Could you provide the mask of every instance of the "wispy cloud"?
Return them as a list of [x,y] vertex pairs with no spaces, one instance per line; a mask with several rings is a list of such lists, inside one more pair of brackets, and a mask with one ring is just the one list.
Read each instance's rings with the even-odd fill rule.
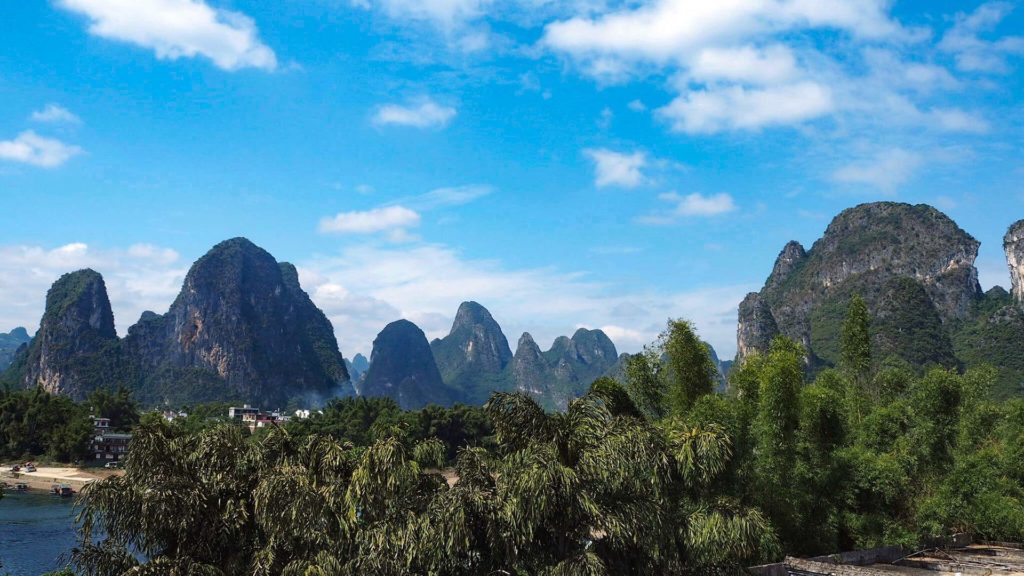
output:
[[724,193],[706,196],[699,193],[692,193],[684,196],[674,192],[670,192],[658,195],[658,199],[673,206],[668,210],[657,212],[636,218],[638,222],[651,225],[664,225],[673,223],[683,218],[696,217],[710,217],[724,214],[735,211],[737,207],[733,198],[730,194]]
[[956,16],[956,23],[943,37],[939,44],[939,48],[954,55],[957,68],[964,71],[990,73],[1007,73],[1010,69],[1008,57],[1024,55],[1024,36],[1008,36],[996,39],[982,39],[982,34],[992,32],[1009,14],[1014,8],[1010,2],[995,1],[983,3],[971,13],[961,13]]
[[413,127],[422,129],[431,128],[442,128],[448,125],[457,114],[457,110],[453,107],[441,105],[430,99],[426,99],[416,104],[405,105],[395,104],[388,104],[380,106],[376,111],[373,117],[373,122],[378,125],[392,125]]
[[[752,286],[702,287],[684,291],[660,292],[629,286],[614,286],[589,280],[585,274],[546,268],[513,268],[494,260],[467,259],[449,246],[425,244],[385,248],[362,244],[335,253],[298,262],[303,287],[331,320],[344,353],[349,357],[356,352],[369,353],[373,338],[389,322],[403,317],[418,323],[431,338],[446,334],[460,301],[474,299],[488,307],[511,340],[528,330],[543,344],[583,326],[600,327],[611,336],[620,351],[634,352],[654,339],[668,317],[686,317],[696,322],[702,336],[713,343],[724,358],[734,354],[736,306]],[[21,325],[33,332],[43,312],[46,292],[59,275],[89,266],[104,275],[121,335],[147,310],[165,312],[179,291],[188,266],[172,248],[138,244],[121,249],[99,249],[80,242],[60,246],[12,245],[0,246],[0,316],[11,328]]]
[[401,317],[415,322],[432,338],[446,335],[459,302],[472,299],[488,307],[512,342],[524,331],[530,331],[542,345],[581,326],[600,327],[609,332],[620,351],[636,351],[654,339],[669,317],[686,317],[696,322],[702,336],[712,342],[724,358],[734,354],[736,308],[751,286],[706,287],[676,292],[661,292],[610,285],[588,280],[586,275],[549,268],[511,268],[498,261],[468,259],[449,246],[424,244],[407,247],[384,248],[354,245],[332,256],[305,261],[299,267],[303,286],[333,322],[345,353],[369,352],[372,339],[385,324]]
[[60,105],[51,103],[46,105],[42,110],[34,111],[29,118],[34,122],[51,123],[80,124],[81,121],[79,117]]
[[816,82],[807,81],[797,83],[758,88],[747,88],[742,86],[714,87],[690,91],[678,97],[665,107],[658,109],[657,113],[669,122],[673,131],[694,134],[710,134],[724,131],[745,130],[757,130],[762,128],[797,124],[825,116],[833,111],[834,105],[830,89]]
[[457,206],[466,204],[493,193],[493,187],[484,185],[466,185],[460,186],[438,188],[411,199],[409,203],[422,210],[428,210],[439,207],[448,206]]
[[420,214],[415,211],[403,206],[395,205],[363,211],[352,211],[339,213],[332,217],[322,219],[319,226],[319,232],[329,234],[347,234],[364,235],[385,232],[392,241],[400,242],[409,240],[408,230],[419,226],[421,219]]
[[12,140],[0,141],[0,160],[5,160],[27,164],[45,168],[53,168],[61,165],[83,152],[82,148],[67,144],[57,139],[41,136],[30,130],[22,132]]
[[600,188],[611,186],[616,186],[626,188],[634,188],[646,183],[646,178],[642,171],[648,162],[646,153],[641,151],[626,153],[618,152],[604,148],[584,149],[584,154],[594,163],[595,171],[595,185]]
[[12,245],[0,246],[0,317],[8,326],[0,327],[0,331],[21,325],[32,331],[37,327],[43,312],[47,290],[62,274],[84,268],[93,268],[103,275],[108,289],[119,333],[123,336],[130,325],[134,324],[145,310],[165,312],[180,289],[186,271],[177,252],[169,248],[141,244],[122,249],[103,249],[76,242],[52,248],[35,245]]
[[924,163],[921,154],[897,148],[880,151],[872,158],[843,166],[835,171],[832,176],[834,181],[841,183],[870,186],[888,194],[892,194],[901,186],[910,180]]
[[490,0],[352,0],[352,5],[364,9],[378,8],[393,19],[421,21],[436,25],[446,30],[450,30],[469,20],[482,16],[485,7],[491,4]]
[[86,16],[89,20],[89,32],[96,36],[129,43],[153,50],[159,59],[173,60],[203,56],[209,59],[217,66],[226,70],[253,68],[272,70],[277,67],[277,59],[273,50],[261,42],[254,20],[239,12],[213,8],[201,0],[57,0],[57,6]]

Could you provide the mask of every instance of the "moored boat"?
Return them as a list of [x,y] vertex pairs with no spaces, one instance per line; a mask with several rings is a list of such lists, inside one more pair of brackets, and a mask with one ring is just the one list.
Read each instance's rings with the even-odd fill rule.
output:
[[51,487],[51,494],[55,496],[66,497],[72,497],[75,493],[74,489],[68,484],[53,484]]

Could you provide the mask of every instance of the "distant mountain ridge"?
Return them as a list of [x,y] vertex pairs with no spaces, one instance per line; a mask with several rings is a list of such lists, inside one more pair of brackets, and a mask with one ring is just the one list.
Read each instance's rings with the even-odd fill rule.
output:
[[[434,390],[420,393],[436,402],[483,404],[494,391],[519,391],[531,395],[548,408],[564,409],[572,398],[583,396],[594,379],[617,371],[620,359],[613,343],[601,330],[578,329],[572,337],[558,337],[548,351],[541,351],[528,333],[522,335],[514,355],[502,330],[488,310],[477,302],[470,301],[460,304],[449,334],[430,343],[431,358],[443,379],[440,386],[426,374],[427,355],[414,344],[415,351],[405,363],[395,361],[394,326],[390,324],[375,340],[364,394],[395,397],[393,393],[381,392],[377,376],[382,371],[375,368],[379,357],[388,359],[387,382],[433,382]],[[401,330],[411,334],[413,329],[423,332],[407,321]]]
[[[370,359],[357,354],[350,362],[341,355],[333,326],[301,287],[296,269],[241,237],[221,242],[193,264],[178,296],[165,314],[147,312],[119,339],[104,280],[98,272],[86,269],[62,275],[47,293],[45,310],[34,338],[23,329],[0,335],[0,354],[7,354],[11,364],[0,375],[0,385],[36,386],[80,400],[99,387],[128,386],[144,405],[177,405],[216,400],[245,402],[279,408],[294,400],[313,404],[333,397],[357,395],[393,397],[404,407],[417,408],[425,404],[482,403],[496,390],[528,393],[548,409],[563,409],[601,375],[622,379],[626,359],[603,331],[581,328],[543,350],[529,333],[521,334],[513,351],[497,320],[479,302],[461,303],[448,334],[431,342],[411,321],[395,321],[378,335]],[[841,212],[809,250],[794,241],[783,247],[762,290],[748,295],[740,305],[737,326],[737,360],[766,349],[774,336],[784,335],[804,344],[812,371],[838,364],[840,330],[851,296],[863,296],[870,310],[876,360],[916,368],[935,365],[954,369],[992,363],[999,371],[1000,395],[1024,393],[1024,355],[1019,353],[1024,337],[1024,220],[1011,226],[1004,239],[1012,290],[996,288],[982,294],[974,264],[980,244],[947,216],[929,206],[882,202],[855,207]],[[721,375],[721,390],[733,361],[722,361],[710,350]]]
[[13,329],[8,333],[0,333],[0,372],[8,367],[20,347],[29,343],[32,340],[27,331],[24,327],[18,327]]

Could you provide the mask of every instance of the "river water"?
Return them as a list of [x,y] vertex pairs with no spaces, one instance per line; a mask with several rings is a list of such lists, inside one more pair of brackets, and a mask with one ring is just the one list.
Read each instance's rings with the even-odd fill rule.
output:
[[0,574],[15,576],[37,576],[43,573],[60,569],[67,565],[70,552],[77,542],[73,519],[74,512],[73,507],[75,498],[59,498],[40,491],[21,493],[6,491],[0,502]]

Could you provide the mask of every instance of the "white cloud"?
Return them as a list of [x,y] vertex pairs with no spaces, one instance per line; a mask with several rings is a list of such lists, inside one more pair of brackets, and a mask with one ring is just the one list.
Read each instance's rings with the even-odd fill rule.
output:
[[891,194],[913,177],[923,163],[923,158],[917,153],[897,148],[879,152],[875,157],[867,160],[849,164],[840,168],[833,173],[833,179],[841,183],[870,186],[878,189],[883,192]]
[[739,86],[692,91],[681,95],[665,107],[657,110],[658,114],[669,121],[674,131],[695,134],[715,133],[728,130],[755,130],[767,127],[795,124],[825,116],[834,109],[831,93],[828,88],[813,82],[801,82],[794,84],[750,89]]
[[[389,322],[404,317],[418,323],[430,338],[446,335],[460,301],[473,299],[489,308],[513,344],[523,331],[530,331],[544,347],[560,335],[570,335],[579,325],[604,328],[621,352],[634,352],[655,338],[669,316],[693,319],[702,337],[710,341],[724,359],[735,353],[735,322],[738,303],[753,286],[704,287],[678,292],[639,290],[634,286],[611,286],[590,280],[583,274],[560,272],[551,268],[513,269],[492,260],[469,260],[447,246],[435,245],[383,248],[361,245],[328,257],[318,257],[298,263],[302,286],[331,319],[343,352],[349,358],[357,352],[369,354],[373,338]],[[104,275],[120,336],[147,310],[164,313],[179,292],[188,267],[172,249],[142,244],[125,249],[99,249],[79,242],[53,248],[24,245],[0,246],[0,318],[5,323],[0,332],[20,325],[34,331],[44,310],[46,291],[60,275],[89,266]]]
[[763,85],[789,81],[798,75],[798,70],[795,57],[789,48],[778,43],[763,49],[748,45],[734,48],[721,48],[713,47],[700,50],[688,70],[693,77],[702,81],[724,80],[734,82],[746,82]]
[[418,226],[421,219],[418,213],[403,206],[395,205],[363,211],[342,212],[332,217],[322,219],[319,226],[320,233],[349,234],[369,234],[381,232],[390,232],[392,241],[407,241],[406,230]]
[[430,339],[446,335],[460,301],[477,300],[491,311],[513,345],[520,334],[528,330],[544,348],[559,335],[570,335],[580,325],[606,327],[620,351],[635,352],[655,338],[668,317],[683,317],[695,321],[702,336],[710,341],[724,358],[735,353],[735,323],[737,306],[751,286],[708,287],[678,292],[636,291],[634,287],[610,286],[589,280],[582,274],[560,272],[551,268],[511,269],[494,260],[468,260],[449,247],[438,245],[421,245],[405,248],[350,247],[333,256],[309,260],[299,266],[302,285],[332,321],[345,354],[369,353],[373,338],[389,322],[404,317],[418,324]]
[[485,7],[491,4],[490,0],[352,0],[354,6],[366,9],[377,7],[382,10],[390,17],[394,19],[424,21],[432,23],[446,29],[451,29],[467,21],[481,16]]
[[30,332],[36,330],[44,309],[47,290],[62,274],[85,268],[91,268],[103,274],[114,313],[119,335],[125,335],[128,327],[136,322],[143,311],[150,310],[161,313],[166,311],[180,289],[186,270],[180,263],[177,251],[149,245],[137,245],[126,249],[98,249],[83,243],[71,243],[53,248],[29,245],[12,245],[0,246],[0,319],[10,326],[0,327],[0,332],[18,326],[25,326]]
[[250,67],[269,70],[276,69],[277,63],[275,53],[259,39],[256,27],[252,19],[242,13],[213,8],[201,0],[58,0],[58,5],[66,9],[86,16],[90,19],[89,32],[96,36],[134,44],[154,50],[158,58],[171,60],[204,56],[222,69],[233,70]]
[[646,178],[643,173],[643,169],[647,164],[647,157],[644,152],[622,153],[602,148],[584,150],[584,154],[594,162],[595,168],[595,185],[599,187],[616,186],[627,188],[635,188],[646,182]]
[[464,186],[445,187],[432,190],[411,200],[419,209],[426,210],[443,206],[454,206],[463,205],[493,193],[493,188],[485,185],[468,185]]
[[[928,31],[906,28],[889,16],[891,1],[879,0],[726,0],[724,4],[676,0],[654,0],[616,5],[557,21],[548,25],[539,46],[563,56],[603,84],[661,75],[675,94],[672,102],[656,111],[674,131],[690,134],[709,134],[801,125],[833,117],[848,130],[847,118],[856,115],[860,125],[873,122],[884,125],[910,108],[920,121],[926,114],[901,96],[905,90],[922,96],[932,89],[958,84],[948,72],[922,55],[921,62],[904,62],[897,55],[910,53],[905,48],[927,39]],[[812,41],[813,35],[838,31],[842,39],[825,47]],[[885,79],[881,78],[885,60],[901,65]],[[893,106],[893,100],[912,105]]]
[[939,44],[939,48],[954,55],[957,66],[960,70],[971,72],[1006,73],[1011,70],[1007,60],[1008,56],[1024,54],[1024,36],[1006,36],[998,39],[988,40],[982,38],[980,34],[993,31],[1013,9],[1013,5],[1008,2],[995,1],[982,4],[971,14],[961,13],[957,15],[955,24],[943,37]]
[[706,196],[699,193],[692,193],[684,196],[674,192],[670,192],[658,195],[659,200],[672,204],[672,208],[666,212],[659,212],[640,217],[636,220],[642,224],[659,225],[671,224],[681,218],[696,217],[708,217],[720,215],[735,211],[737,207],[733,198],[730,194],[724,193]]
[[595,18],[580,16],[548,25],[542,42],[554,49],[584,59],[603,56],[622,61],[646,60],[665,63],[690,57],[702,48],[715,45],[727,45],[739,38],[810,28],[828,28],[841,29],[862,37],[875,38],[900,34],[901,28],[886,16],[888,2],[881,0],[769,0],[728,0],[716,3],[696,2],[689,0],[657,0],[634,7],[605,13]]
[[0,141],[0,159],[28,164],[46,168],[53,168],[63,164],[73,157],[84,152],[80,147],[67,144],[57,139],[40,136],[32,130],[22,132],[12,140]]
[[958,132],[982,134],[988,132],[990,128],[989,124],[985,119],[978,116],[956,108],[950,108],[948,109],[934,109],[930,113],[941,130],[952,132]]
[[78,124],[82,123],[79,117],[60,105],[51,103],[46,105],[42,110],[35,111],[31,114],[30,119],[35,122],[54,123]]
[[440,105],[429,98],[417,104],[413,105],[388,104],[379,107],[373,117],[374,123],[380,125],[391,125],[408,126],[418,128],[444,128],[456,116],[457,111],[454,107]]

